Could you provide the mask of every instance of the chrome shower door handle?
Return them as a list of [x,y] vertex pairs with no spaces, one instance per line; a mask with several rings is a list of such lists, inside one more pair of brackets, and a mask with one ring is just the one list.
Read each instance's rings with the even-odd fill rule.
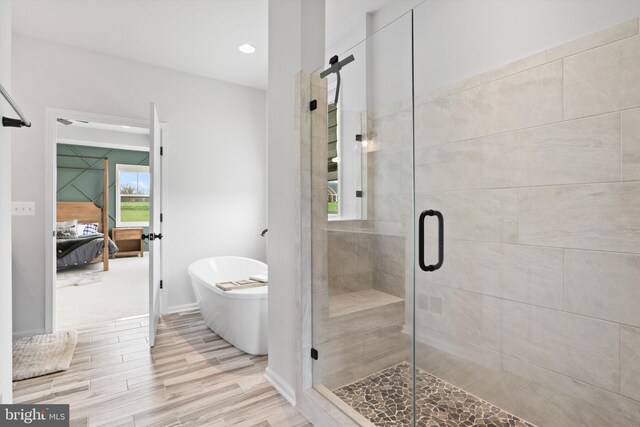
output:
[[[423,271],[430,272],[437,270],[442,266],[444,258],[444,220],[441,212],[434,210],[424,210],[419,217],[419,266]],[[436,216],[438,220],[438,227],[439,231],[438,242],[438,260],[437,264],[425,265],[424,232],[424,223],[427,216]]]

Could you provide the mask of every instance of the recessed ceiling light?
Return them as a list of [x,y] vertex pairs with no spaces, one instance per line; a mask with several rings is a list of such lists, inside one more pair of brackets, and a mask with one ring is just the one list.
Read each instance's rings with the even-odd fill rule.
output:
[[250,44],[245,44],[247,43],[240,45],[238,48],[241,52],[247,54],[251,54],[255,52],[255,47]]

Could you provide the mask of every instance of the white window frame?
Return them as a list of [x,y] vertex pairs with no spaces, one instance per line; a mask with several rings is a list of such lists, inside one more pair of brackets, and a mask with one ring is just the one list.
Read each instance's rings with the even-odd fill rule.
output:
[[121,212],[120,205],[121,201],[120,186],[120,171],[131,172],[145,172],[150,174],[150,167],[147,165],[115,164],[116,186],[116,195],[115,199],[116,219],[116,227],[148,227],[150,222],[121,222]]

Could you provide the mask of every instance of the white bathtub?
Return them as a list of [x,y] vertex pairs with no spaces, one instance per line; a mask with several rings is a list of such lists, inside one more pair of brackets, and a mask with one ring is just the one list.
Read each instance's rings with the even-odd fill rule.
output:
[[262,355],[267,354],[267,308],[268,286],[263,286],[239,290],[223,291],[216,287],[216,283],[220,282],[246,279],[253,275],[264,273],[267,269],[267,265],[259,261],[247,258],[226,256],[201,259],[189,264],[188,271],[199,306],[207,326],[224,339],[242,351],[254,355]]

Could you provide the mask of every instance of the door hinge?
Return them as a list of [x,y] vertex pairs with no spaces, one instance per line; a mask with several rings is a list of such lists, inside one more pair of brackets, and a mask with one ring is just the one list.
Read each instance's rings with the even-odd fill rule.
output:
[[163,289],[163,280],[160,280],[160,289]]
[[315,111],[313,110],[317,109],[317,100],[312,100],[309,105],[310,111]]
[[318,350],[314,349],[316,348],[311,348],[311,358],[315,360],[318,360]]
[[356,197],[358,198],[362,198],[363,196],[363,191],[361,190],[357,190],[356,193]]
[[160,222],[163,222],[163,213],[160,213]]
[[160,150],[160,154],[162,157],[163,153],[163,148],[161,145]]

